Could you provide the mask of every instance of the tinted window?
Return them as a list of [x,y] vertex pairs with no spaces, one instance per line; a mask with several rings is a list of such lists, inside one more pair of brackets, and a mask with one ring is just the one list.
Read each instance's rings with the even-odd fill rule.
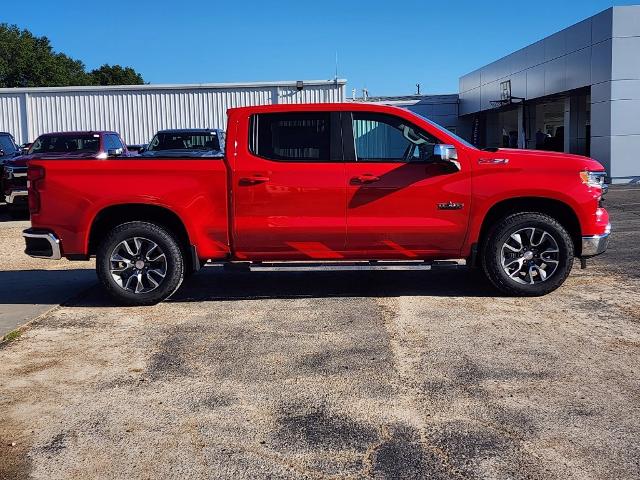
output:
[[221,142],[216,131],[196,133],[190,132],[160,132],[151,141],[147,149],[149,151],[178,150],[221,150]]
[[357,162],[423,162],[432,160],[434,145],[440,143],[436,138],[418,128],[401,118],[390,115],[373,113],[353,112],[353,130]]
[[10,136],[6,135],[0,135],[0,150],[2,150],[3,151],[5,155],[12,154],[17,150],[15,144]]
[[79,152],[86,153],[97,153],[99,149],[99,134],[84,134],[82,135],[74,135],[46,136],[39,137],[30,148],[29,153],[34,154],[59,153]]
[[303,113],[262,114],[252,116],[252,123],[250,145],[252,153],[261,157],[272,160],[300,162],[331,162],[331,114],[327,112],[305,112]]

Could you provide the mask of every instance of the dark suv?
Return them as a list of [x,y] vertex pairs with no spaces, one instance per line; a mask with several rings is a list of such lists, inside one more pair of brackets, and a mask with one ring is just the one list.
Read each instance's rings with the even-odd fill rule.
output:
[[128,150],[118,133],[109,131],[90,131],[86,132],[72,132],[50,133],[39,136],[25,154],[16,157],[6,162],[3,174],[3,186],[4,198],[10,213],[20,214],[27,211],[27,181],[26,174],[28,161],[34,159],[54,159],[89,158],[102,159],[129,156]]

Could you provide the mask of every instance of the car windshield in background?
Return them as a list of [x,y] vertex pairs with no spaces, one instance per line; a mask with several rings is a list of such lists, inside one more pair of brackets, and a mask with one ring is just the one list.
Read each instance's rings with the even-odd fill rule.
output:
[[5,155],[12,154],[16,152],[17,148],[14,143],[11,137],[7,135],[0,135],[0,150],[2,150]]
[[67,153],[96,153],[99,151],[100,143],[99,135],[88,134],[86,135],[76,135],[46,136],[38,138],[30,148],[29,154]]
[[210,133],[160,133],[156,135],[148,146],[147,151],[185,150],[206,151],[220,151],[220,143],[217,135],[214,131]]

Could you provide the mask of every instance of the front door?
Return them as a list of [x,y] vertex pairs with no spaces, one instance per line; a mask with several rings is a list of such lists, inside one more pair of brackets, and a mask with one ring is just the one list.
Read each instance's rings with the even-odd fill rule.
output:
[[[257,260],[280,259],[293,260],[338,260],[343,258],[346,239],[346,217],[345,213],[346,191],[345,167],[343,163],[339,114],[321,111],[317,112],[269,113],[253,115],[249,120],[250,139],[247,151],[239,151],[232,170],[234,220],[234,243],[238,259]],[[238,131],[247,131],[246,127],[239,126]]]
[[438,257],[455,258],[459,253],[466,235],[470,207],[471,179],[469,168],[455,169],[434,157],[434,145],[442,142],[433,134],[401,117],[381,113],[353,112],[343,124],[343,130],[353,134],[354,153],[345,151],[347,182],[347,249],[351,255],[377,259],[424,259]]

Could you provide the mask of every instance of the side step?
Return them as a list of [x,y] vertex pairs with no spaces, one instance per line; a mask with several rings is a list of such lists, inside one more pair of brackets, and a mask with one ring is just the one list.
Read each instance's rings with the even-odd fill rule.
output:
[[330,262],[273,262],[269,261],[261,262],[226,262],[222,263],[216,262],[208,263],[207,266],[216,266],[231,270],[267,272],[330,271],[363,271],[368,270],[401,271],[430,270],[444,268],[457,268],[466,266],[464,260],[459,261],[455,260],[447,260],[445,261],[360,261]]

